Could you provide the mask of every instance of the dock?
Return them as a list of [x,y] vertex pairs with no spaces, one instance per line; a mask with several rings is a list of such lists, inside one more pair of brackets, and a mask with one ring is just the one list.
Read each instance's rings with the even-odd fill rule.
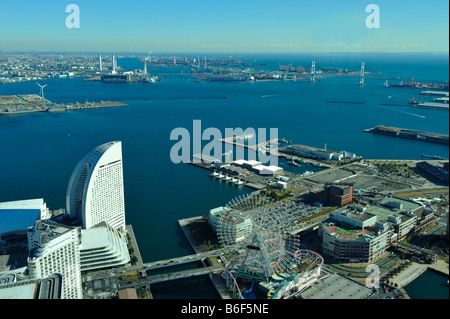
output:
[[427,90],[429,91],[423,91],[417,94],[424,95],[431,95],[444,96],[448,97],[449,96],[449,92],[445,91],[431,91]]
[[422,103],[414,104],[413,107],[420,108],[434,109],[441,110],[449,110],[449,104],[436,102],[424,102]]
[[416,130],[392,127],[379,125],[374,128],[366,129],[362,131],[375,134],[385,135],[409,139],[422,141],[427,142],[436,143],[449,145],[449,135],[437,133],[428,132]]
[[[260,190],[265,188],[268,186],[258,183],[257,181],[253,181],[253,179],[248,177],[244,177],[236,175],[230,175],[228,180],[224,177],[227,175],[223,175],[224,178],[219,178],[219,176],[215,177],[218,180],[225,181],[223,182],[228,182],[233,185],[238,187],[241,186],[245,186],[249,188],[251,188],[255,190]],[[212,164],[203,161],[199,163],[197,163],[193,161],[192,160],[189,164],[205,169],[211,172],[214,174],[215,169],[214,165],[210,165]],[[234,177],[235,181],[239,180],[239,184],[238,182],[233,183],[233,179]]]
[[101,101],[93,102],[87,101],[83,103],[78,102],[72,103],[54,103],[46,99],[42,100],[38,95],[14,95],[4,96],[0,95],[0,115],[12,115],[31,114],[39,112],[59,113],[71,110],[78,110],[91,109],[127,106],[127,104],[117,101]]
[[[282,144],[285,141],[278,138],[273,138],[273,139],[256,144],[252,145],[248,145],[238,142],[240,140],[245,140],[255,138],[255,134],[243,134],[245,135],[226,137],[217,140],[220,142],[233,145],[234,146],[241,147],[256,151],[268,153],[277,157],[278,153],[278,146],[281,140]],[[270,149],[267,149],[268,144],[270,147]]]

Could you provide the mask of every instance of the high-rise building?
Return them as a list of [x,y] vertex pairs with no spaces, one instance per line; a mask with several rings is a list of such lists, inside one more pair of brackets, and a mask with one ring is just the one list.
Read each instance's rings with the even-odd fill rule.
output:
[[122,145],[120,141],[115,141],[106,143],[97,147],[86,155],[76,166],[71,176],[68,186],[66,197],[67,212],[73,218],[77,218],[80,222],[83,229],[88,229],[97,225],[102,222],[106,222],[112,227],[120,231],[125,231],[125,213],[122,157]]
[[82,288],[80,258],[80,228],[62,225],[49,220],[45,221],[36,221],[35,226],[28,229],[29,255],[27,261],[28,276],[32,279],[43,279],[53,275],[58,274],[62,276],[61,295],[61,299],[82,299]]

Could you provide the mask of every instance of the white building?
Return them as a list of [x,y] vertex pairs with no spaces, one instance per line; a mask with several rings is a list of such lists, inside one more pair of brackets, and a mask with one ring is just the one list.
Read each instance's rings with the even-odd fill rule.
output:
[[125,213],[122,157],[122,145],[120,141],[114,141],[99,146],[86,155],[77,165],[73,172],[69,182],[66,197],[67,212],[73,217],[78,218],[82,225],[82,229],[89,229],[104,221],[114,228],[125,232]]
[[343,222],[349,225],[360,228],[364,228],[372,226],[377,222],[377,216],[375,215],[369,214],[363,211],[362,206],[360,211],[353,206],[349,206],[347,207],[343,207],[334,211],[334,218],[336,221]]
[[208,217],[208,223],[216,233],[221,233],[222,237],[218,239],[228,241],[223,244],[227,244],[231,245],[243,240],[251,233],[252,229],[252,221],[248,218],[244,218],[240,216],[239,212],[231,210],[227,207],[218,207],[210,210]]
[[240,159],[242,160],[237,160],[233,162],[233,164],[249,170],[254,172],[260,175],[268,175],[272,176],[279,173],[283,172],[283,168],[276,166],[272,165],[270,166],[262,165],[262,163],[255,160],[249,160],[249,161]]
[[283,172],[283,168],[276,166],[273,165],[269,166],[263,166],[263,168],[261,172],[261,175],[268,175],[272,176],[276,174],[278,174]]
[[81,271],[114,267],[126,264],[130,261],[130,258],[127,246],[127,239],[123,234],[105,223],[101,223],[100,225],[89,229],[81,229],[81,238],[80,257]]
[[287,183],[282,181],[278,181],[276,185],[277,185],[277,188],[282,189],[287,189]]
[[308,158],[319,159],[330,161],[334,160],[335,161],[339,161],[344,158],[344,154],[340,152],[331,151],[331,150],[322,149],[305,145],[293,145],[285,148],[284,152],[291,154],[300,156]]
[[28,239],[30,252],[27,260],[28,266],[28,273],[31,279],[43,279],[54,274],[59,274],[62,276],[61,295],[61,299],[82,299],[82,286],[80,264],[80,227],[74,227],[64,226],[51,221],[37,221],[34,227],[28,228]]

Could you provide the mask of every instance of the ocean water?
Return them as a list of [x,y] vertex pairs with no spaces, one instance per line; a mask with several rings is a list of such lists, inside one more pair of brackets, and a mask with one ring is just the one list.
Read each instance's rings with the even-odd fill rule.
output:
[[[192,132],[193,120],[201,120],[202,128],[214,127],[224,132],[226,128],[278,128],[278,134],[296,143],[328,148],[335,151],[347,150],[367,158],[404,159],[421,159],[421,154],[438,155],[448,158],[448,146],[370,134],[362,131],[380,124],[449,134],[448,111],[419,109],[408,106],[383,106],[379,103],[405,104],[421,90],[383,87],[384,80],[366,78],[366,86],[358,87],[359,77],[335,77],[323,79],[319,82],[299,81],[242,83],[196,82],[183,68],[184,78],[167,78],[156,84],[112,84],[97,82],[86,82],[79,78],[69,79],[51,79],[39,82],[47,84],[45,98],[58,103],[91,100],[124,100],[129,106],[91,110],[80,110],[61,113],[45,113],[0,117],[0,202],[23,199],[44,198],[51,209],[65,208],[66,189],[72,171],[79,160],[88,152],[100,144],[114,140],[122,140],[127,224],[132,224],[144,262],[159,260],[193,253],[177,223],[179,219],[207,214],[209,209],[226,204],[232,198],[253,191],[245,187],[236,187],[210,179],[208,171],[186,164],[173,164],[170,159],[170,151],[176,141],[170,141],[170,133],[176,128],[185,128]],[[432,55],[385,56],[381,55],[354,56],[262,55],[252,56],[244,55],[240,58],[267,64],[263,69],[278,69],[278,63],[309,66],[311,59],[316,59],[316,66],[344,67],[357,70],[361,61],[366,61],[366,70],[381,71],[376,76],[410,78],[414,73],[415,79],[423,81],[448,81],[448,56]],[[0,85],[0,95],[40,93],[35,82]],[[119,59],[118,64],[129,70],[143,67],[136,59]],[[149,72],[180,72],[180,68],[166,68],[159,70],[149,68]],[[364,102],[364,104],[340,104],[326,103],[331,100]],[[186,99],[197,97],[225,97],[229,99]]]

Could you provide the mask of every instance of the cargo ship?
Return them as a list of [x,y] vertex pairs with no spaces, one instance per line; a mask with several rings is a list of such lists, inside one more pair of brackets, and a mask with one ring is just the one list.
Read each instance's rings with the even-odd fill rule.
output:
[[36,109],[24,110],[12,110],[8,109],[5,111],[0,111],[0,115],[12,115],[27,114],[36,113],[37,111]]
[[422,154],[421,156],[425,158],[427,158],[439,160],[444,160],[446,159],[440,156],[432,155],[430,155]]
[[387,84],[387,80],[384,85],[385,87],[404,88],[414,88],[433,89],[439,89],[448,90],[449,88],[449,84],[447,83],[436,83],[438,82],[430,83],[424,83],[416,82],[414,81],[414,77],[412,77],[411,81],[406,83],[405,84],[402,80],[399,84]]

